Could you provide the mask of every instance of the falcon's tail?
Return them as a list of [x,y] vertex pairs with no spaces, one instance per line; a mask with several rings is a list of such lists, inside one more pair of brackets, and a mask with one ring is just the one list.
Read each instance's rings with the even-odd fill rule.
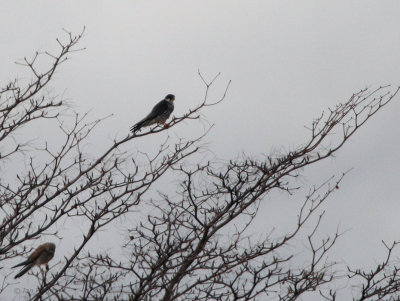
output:
[[132,126],[130,130],[132,131],[130,132],[134,132],[133,133],[139,130],[141,130],[139,129],[143,126],[144,122],[145,121],[141,121],[137,123],[133,126]]
[[133,126],[132,126],[130,130],[134,133],[135,132],[139,130],[144,126],[146,126],[150,124],[152,123],[150,123],[148,118],[144,118]]
[[33,262],[29,264],[21,270],[18,274],[14,276],[14,279],[16,279],[22,276],[32,268],[35,264],[34,262]]
[[12,267],[12,268],[16,268],[17,267],[26,265],[30,263],[30,260],[25,260],[27,261],[24,261]]

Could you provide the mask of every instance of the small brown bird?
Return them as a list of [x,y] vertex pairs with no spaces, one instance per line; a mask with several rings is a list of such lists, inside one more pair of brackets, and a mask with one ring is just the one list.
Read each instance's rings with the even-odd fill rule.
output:
[[14,266],[13,268],[21,266],[26,266],[16,275],[15,275],[14,279],[21,277],[23,275],[33,267],[32,266],[45,264],[47,269],[48,269],[48,262],[53,258],[55,251],[56,247],[54,243],[45,243],[41,245],[34,251],[34,252],[30,254],[27,260],[21,263]]

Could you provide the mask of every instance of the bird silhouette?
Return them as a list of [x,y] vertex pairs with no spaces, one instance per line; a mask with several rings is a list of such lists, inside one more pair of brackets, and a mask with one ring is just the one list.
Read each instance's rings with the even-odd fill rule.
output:
[[30,254],[27,260],[12,267],[15,268],[21,266],[25,266],[14,278],[16,279],[22,276],[34,266],[36,265],[40,265],[45,264],[48,269],[48,262],[53,258],[55,251],[56,247],[54,243],[45,243],[41,245],[40,245],[35,251]]
[[165,98],[155,105],[151,112],[143,119],[131,127],[131,132],[135,132],[139,130],[143,127],[151,125],[157,123],[162,124],[167,127],[165,123],[166,121],[174,110],[174,104],[175,96],[172,94],[167,94]]

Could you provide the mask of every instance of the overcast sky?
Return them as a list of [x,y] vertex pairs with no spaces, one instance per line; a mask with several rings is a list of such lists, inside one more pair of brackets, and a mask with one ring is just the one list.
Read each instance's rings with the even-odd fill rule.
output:
[[[205,111],[206,120],[215,125],[207,139],[210,148],[218,158],[229,159],[243,152],[256,156],[267,154],[280,148],[291,149],[302,143],[308,134],[305,127],[326,108],[347,100],[351,94],[363,88],[391,84],[400,85],[400,1],[240,1],[232,0],[172,1],[81,1],[12,1],[0,0],[0,84],[4,87],[10,79],[27,75],[14,62],[31,55],[37,50],[54,50],[57,46],[55,39],[64,37],[63,28],[78,34],[86,25],[86,34],[80,45],[87,50],[72,55],[72,60],[59,69],[50,91],[68,98],[76,110],[82,112],[89,110],[92,119],[114,113],[103,125],[97,143],[126,135],[130,126],[147,114],[154,104],[170,92],[176,95],[174,116],[181,115],[202,100],[204,88],[197,74],[199,68],[207,79],[222,72],[211,96],[221,95],[228,81],[233,80],[226,99],[220,106]],[[339,224],[341,230],[349,230],[337,244],[330,256],[358,268],[382,260],[382,239],[387,241],[400,240],[400,202],[398,194],[400,135],[399,122],[400,96],[385,108],[351,139],[336,157],[307,170],[302,180],[306,187],[319,183],[350,168],[354,168],[325,208],[327,212],[322,230],[332,234]],[[260,213],[268,218],[257,221],[261,227],[284,226],[288,216],[295,216],[300,200],[290,199],[284,195],[266,198]],[[170,130],[170,136],[189,136],[196,126],[189,123]],[[157,138],[142,139],[143,147],[151,147]],[[63,259],[57,248],[55,261]],[[34,136],[38,131],[32,127],[30,135]]]

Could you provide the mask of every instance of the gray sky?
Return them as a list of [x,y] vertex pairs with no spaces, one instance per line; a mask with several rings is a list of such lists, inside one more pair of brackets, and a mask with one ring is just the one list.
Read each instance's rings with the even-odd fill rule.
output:
[[[205,112],[208,122],[216,124],[206,141],[217,157],[227,159],[244,152],[255,156],[269,153],[280,148],[291,149],[303,142],[308,133],[305,127],[327,107],[346,100],[352,93],[364,88],[388,84],[399,85],[400,49],[400,1],[239,1],[233,0],[171,1],[10,1],[0,0],[0,82],[3,87],[10,78],[26,76],[22,68],[12,63],[39,50],[51,50],[57,47],[55,38],[63,36],[62,27],[76,34],[86,25],[86,35],[80,46],[88,49],[73,55],[73,59],[59,69],[51,90],[55,93],[63,93],[74,105],[75,110],[82,112],[90,110],[93,119],[114,113],[113,117],[104,122],[94,144],[126,134],[130,126],[141,118],[167,93],[176,94],[175,115],[180,115],[202,100],[204,88],[196,72],[199,68],[207,79],[222,71],[222,76],[213,89],[212,96],[221,95],[228,80],[233,80],[225,102]],[[400,96],[353,137],[336,157],[307,170],[302,180],[307,187],[321,182],[350,168],[354,168],[325,208],[327,212],[321,233],[333,233],[339,224],[341,230],[349,230],[338,243],[330,256],[361,268],[382,259],[381,240],[400,240],[398,213],[400,209],[398,193],[400,134],[398,117]],[[286,228],[292,221],[288,218],[296,215],[299,201],[279,194],[266,199],[260,213],[266,217],[256,222],[261,227]],[[185,124],[171,130],[170,135],[186,137],[203,129],[201,125]],[[159,138],[141,140],[144,148],[152,146]]]

